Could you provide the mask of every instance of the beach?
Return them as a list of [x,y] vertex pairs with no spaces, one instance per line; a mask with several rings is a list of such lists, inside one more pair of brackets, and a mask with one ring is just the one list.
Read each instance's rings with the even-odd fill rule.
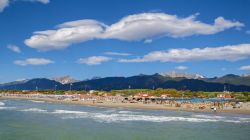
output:
[[[44,101],[54,103],[71,104],[75,105],[90,106],[104,107],[113,108],[122,108],[137,109],[158,110],[170,110],[179,111],[200,112],[221,113],[227,113],[246,114],[250,114],[250,104],[249,102],[241,103],[241,107],[239,108],[233,108],[232,106],[228,107],[220,108],[217,109],[216,112],[212,109],[211,110],[211,106],[205,103],[182,103],[180,106],[176,107],[175,105],[165,104],[160,104],[152,103],[146,104],[142,102],[138,102],[130,103],[132,102],[112,101],[107,101],[103,100],[99,101],[91,100],[83,100],[85,101],[79,100],[61,100],[50,98],[38,98],[30,97],[10,96],[2,96],[1,98],[0,96],[0,100],[9,99],[25,100]],[[200,106],[205,106],[201,110]],[[192,107],[190,107],[190,104],[192,104]]]

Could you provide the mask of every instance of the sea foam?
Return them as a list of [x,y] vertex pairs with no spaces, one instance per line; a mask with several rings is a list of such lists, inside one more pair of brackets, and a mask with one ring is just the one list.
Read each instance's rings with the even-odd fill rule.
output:
[[0,102],[0,106],[4,106],[5,104],[6,103]]
[[128,111],[120,111],[117,113],[124,114],[132,114],[136,112]]
[[213,115],[215,116],[209,115],[192,115],[193,117],[202,118],[211,119],[215,118],[218,119],[222,119],[226,117],[221,116],[217,116]]
[[0,110],[12,110],[17,108],[15,107],[6,107],[0,106]]
[[60,114],[85,114],[88,112],[77,111],[63,110],[56,110],[53,112],[51,113]]
[[45,101],[42,101],[30,100],[31,102],[36,103],[45,103]]
[[45,110],[37,108],[28,108],[30,109],[25,109],[20,111],[29,112],[47,112],[47,110]]

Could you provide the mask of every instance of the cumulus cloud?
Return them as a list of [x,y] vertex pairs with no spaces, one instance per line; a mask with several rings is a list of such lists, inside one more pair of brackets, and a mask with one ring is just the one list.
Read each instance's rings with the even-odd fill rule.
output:
[[130,53],[126,53],[116,52],[105,52],[106,55],[110,55],[123,56],[127,56],[132,55]]
[[7,48],[16,53],[21,53],[21,51],[19,47],[15,45],[10,44],[10,45],[7,46]]
[[2,12],[9,4],[9,0],[0,0],[0,12]]
[[151,52],[147,54],[142,57],[131,59],[120,59],[119,62],[151,62],[155,61],[166,62],[181,62],[190,61],[211,60],[218,60],[235,61],[245,59],[249,57],[250,57],[250,44],[240,44],[238,45],[231,45],[219,47],[211,48],[210,47],[204,48],[199,48],[187,49],[183,48],[179,49],[172,49],[165,51],[157,51]]
[[[11,0],[0,0],[0,12],[2,12],[5,8],[9,6],[9,2],[10,4]],[[43,4],[47,4],[51,1],[49,0],[12,0],[13,2],[17,1],[32,2],[38,2]]]
[[186,66],[176,66],[178,67],[174,67],[179,70],[185,70],[189,68]]
[[90,56],[92,57],[85,58],[81,58],[76,62],[80,64],[94,65],[98,65],[104,62],[106,62],[112,60],[112,58],[103,56]]
[[121,20],[109,26],[101,22],[94,20],[87,19],[68,22],[64,23],[60,25],[56,26],[56,29],[35,32],[31,37],[25,40],[25,44],[31,48],[35,48],[41,50],[62,49],[67,47],[74,43],[82,42],[94,39],[115,39],[129,41],[138,41],[143,40],[147,43],[151,43],[153,39],[165,36],[175,38],[185,37],[195,35],[208,35],[217,33],[225,30],[231,28],[239,28],[244,26],[244,24],[237,21],[225,20],[222,16],[215,19],[213,24],[204,23],[196,19],[197,14],[186,17],[179,17],[175,15],[171,15],[164,13],[142,13],[138,14],[130,15],[121,19]]
[[42,58],[27,58],[29,59],[22,60],[18,60],[14,61],[14,64],[22,66],[33,65],[45,65],[50,64],[55,62],[53,61],[48,59]]
[[99,38],[104,31],[104,29],[105,25],[97,21],[93,20],[77,20],[79,21],[68,22],[61,24],[57,26],[58,28],[57,30],[53,30],[39,31],[35,32],[33,36],[25,41],[25,44],[31,47],[32,48],[38,49],[44,51],[52,49],[62,49],[74,43],[85,42],[83,41],[91,40],[97,38]]
[[182,18],[175,15],[171,15],[163,13],[145,13],[141,14],[137,14],[128,16],[122,19],[118,22],[110,26],[107,30],[105,36],[112,38],[124,40],[138,40],[149,39],[161,36],[167,36],[176,38],[189,36],[196,35],[205,35],[214,34],[225,30],[226,29],[234,27],[240,27],[244,25],[241,23],[236,21],[236,22],[224,19],[223,17],[219,17],[215,19],[213,24],[207,24],[200,21],[196,20],[196,15],[192,15],[188,17]]
[[247,66],[242,66],[241,65],[240,70],[250,70],[250,65],[245,65]]

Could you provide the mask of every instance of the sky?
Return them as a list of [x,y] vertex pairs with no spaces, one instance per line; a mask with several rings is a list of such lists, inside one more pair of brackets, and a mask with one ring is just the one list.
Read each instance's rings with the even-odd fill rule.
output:
[[104,0],[0,0],[0,83],[24,79],[70,75],[75,79],[82,80],[94,77],[121,76],[129,76],[141,74],[151,74],[170,71],[184,72],[201,74],[207,77],[221,76],[227,74],[236,74],[241,75],[250,72],[250,0],[150,0]]

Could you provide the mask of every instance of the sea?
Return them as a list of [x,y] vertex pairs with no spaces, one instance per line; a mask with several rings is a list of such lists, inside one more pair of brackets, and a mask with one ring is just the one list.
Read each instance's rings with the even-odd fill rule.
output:
[[180,111],[152,110],[135,109],[115,108],[109,108],[88,106],[72,105],[56,103],[51,103],[42,101],[24,100],[0,100],[0,140],[250,140],[250,115],[223,113],[200,113]]

